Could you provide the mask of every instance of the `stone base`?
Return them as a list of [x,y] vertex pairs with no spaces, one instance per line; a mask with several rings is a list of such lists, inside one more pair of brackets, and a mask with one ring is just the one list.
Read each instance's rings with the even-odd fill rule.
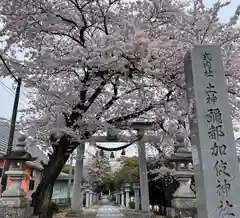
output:
[[167,207],[166,210],[166,215],[169,217],[175,217],[176,215],[175,209],[171,207]]
[[183,217],[197,217],[197,210],[195,209],[196,210],[184,209],[176,209],[175,207],[175,215],[181,215]]
[[0,199],[0,217],[5,217],[18,218],[22,218],[29,217],[31,214],[30,207],[28,206],[28,202],[26,198],[12,197],[3,197],[1,198]]
[[11,207],[17,207],[21,208],[29,206],[28,205],[28,200],[26,198],[16,197],[1,197],[0,200],[0,207],[6,207],[4,206]]
[[3,208],[0,208],[0,217],[4,217],[19,218],[25,218],[26,216],[26,212],[25,208],[12,208],[7,207]]
[[172,203],[172,207],[176,208],[187,209],[195,209],[196,207],[196,198],[175,198],[170,202]]
[[79,212],[75,211],[71,211],[67,213],[65,217],[84,217],[84,212],[82,211],[77,211]]
[[124,215],[124,217],[139,218],[150,218],[154,217],[154,214],[151,212],[138,211],[130,210],[126,210],[124,211],[125,210],[121,211]]

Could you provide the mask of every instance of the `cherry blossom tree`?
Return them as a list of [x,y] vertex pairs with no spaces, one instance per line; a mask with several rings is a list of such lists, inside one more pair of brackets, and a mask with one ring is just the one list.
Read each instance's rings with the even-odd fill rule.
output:
[[230,19],[230,23],[235,25],[239,25],[240,21],[240,5],[239,5],[236,10],[234,16]]
[[111,169],[109,157],[108,157],[105,155],[100,156],[98,152],[96,154],[90,158],[89,159],[86,168],[87,172],[87,178],[85,178],[91,185],[103,183],[104,180],[110,177],[111,173]]
[[[229,100],[232,106],[232,115],[234,119],[239,120],[239,75],[240,71],[239,29],[234,28],[231,24],[223,24],[218,20],[218,11],[229,3],[216,2],[211,8],[206,8],[201,0],[195,0],[189,3],[184,1],[168,0],[144,0],[138,1],[100,0],[0,0],[0,17],[3,24],[0,37],[5,39],[6,48],[2,54],[15,75],[22,78],[26,86],[30,89],[29,96],[31,107],[25,111],[22,121],[25,130],[37,140],[45,149],[49,150],[49,162],[44,167],[43,177],[36,191],[32,196],[35,214],[41,213],[47,206],[52,194],[52,187],[59,173],[72,152],[81,143],[91,140],[93,135],[98,132],[111,130],[120,134],[123,128],[128,129],[127,122],[137,119],[145,121],[154,122],[158,133],[168,135],[171,139],[177,131],[188,137],[188,126],[187,119],[189,112],[185,96],[183,60],[185,53],[193,44],[216,43],[221,46],[225,69],[229,87]],[[23,51],[25,58],[21,63],[17,57],[17,51]],[[3,77],[7,75],[5,67],[0,65]],[[45,218],[45,214],[39,216]]]

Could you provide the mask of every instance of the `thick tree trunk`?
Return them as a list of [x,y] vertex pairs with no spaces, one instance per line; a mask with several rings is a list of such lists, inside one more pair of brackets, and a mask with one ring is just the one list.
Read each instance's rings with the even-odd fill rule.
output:
[[83,200],[83,196],[81,192],[82,181],[83,175],[83,167],[84,157],[85,147],[85,143],[82,144],[77,147],[76,163],[75,164],[74,179],[72,191],[72,195],[71,206],[72,211],[81,211],[82,209]]
[[47,209],[48,207],[48,203],[50,202],[52,195],[53,189],[53,185],[55,184],[49,184],[49,185],[45,191],[45,193],[44,191],[45,195],[43,197],[42,203],[43,201],[42,207],[45,209],[40,212],[42,213],[39,213],[39,218],[52,218],[52,214],[53,216],[52,212]]
[[55,182],[62,169],[69,157],[69,154],[66,153],[66,147],[69,145],[65,144],[64,146],[59,145],[58,149],[54,149],[52,156],[51,156],[47,165],[44,169],[42,179],[36,190],[32,195],[32,202],[34,209],[34,215],[39,215],[39,218],[52,218],[51,214],[47,213],[48,206],[52,196],[53,188]]

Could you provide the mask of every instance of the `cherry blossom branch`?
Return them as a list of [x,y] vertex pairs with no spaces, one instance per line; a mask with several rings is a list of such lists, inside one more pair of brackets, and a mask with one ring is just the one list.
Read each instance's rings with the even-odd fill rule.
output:
[[[73,110],[68,119],[68,117],[66,113],[64,114],[66,122],[68,127],[74,126],[75,129],[79,127],[77,124],[75,126],[74,123],[75,121],[82,118],[84,112],[86,112],[91,106],[95,100],[99,95],[102,91],[103,88],[111,78],[113,74],[111,74],[107,79],[103,79],[100,83],[98,87],[96,88],[94,93],[90,96],[86,104],[80,99],[80,102],[73,107]],[[83,80],[86,82],[87,82],[87,80]],[[83,91],[84,93],[84,90]]]
[[86,3],[81,6],[79,4],[77,0],[73,1],[74,0],[69,0],[78,10],[79,11],[82,18],[83,24],[84,24],[82,28],[80,30],[80,35],[79,37],[82,45],[84,48],[85,41],[84,34],[88,27],[87,21],[85,15],[84,16],[83,10],[87,5],[92,3],[94,1],[92,0],[86,2]]
[[103,24],[106,36],[107,35],[109,35],[108,31],[107,22],[106,15],[105,17],[104,12],[99,2],[99,0],[95,1],[97,2],[99,8],[103,18]]

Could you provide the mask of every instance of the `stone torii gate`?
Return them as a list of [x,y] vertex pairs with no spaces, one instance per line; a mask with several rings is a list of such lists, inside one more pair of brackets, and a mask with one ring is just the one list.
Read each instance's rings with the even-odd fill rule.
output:
[[[130,129],[133,130],[137,130],[137,136],[133,137],[129,137],[127,136],[121,139],[117,136],[113,139],[109,140],[109,136],[92,136],[89,142],[93,141],[98,143],[105,142],[115,142],[128,143],[130,147],[129,142],[133,141],[134,143],[138,143],[139,169],[140,173],[140,190],[142,198],[141,199],[141,203],[142,207],[141,208],[143,212],[149,212],[150,208],[148,180],[147,167],[146,159],[145,142],[161,142],[161,136],[149,135],[145,135],[145,130],[156,130],[155,126],[158,126],[158,123],[150,122],[130,122],[122,124],[115,126],[119,129],[124,130]],[[83,144],[78,147],[77,152],[75,171],[74,178],[73,186],[72,201],[71,208],[73,212],[82,211],[82,203],[83,199],[82,198],[83,194],[81,193],[83,190],[82,184],[83,168],[83,161],[85,149],[85,144]],[[100,146],[97,146],[97,148],[107,151],[113,151],[121,150],[123,146],[116,148],[108,148]],[[79,199],[79,195],[81,196]]]
[[[152,122],[134,122],[128,123],[130,122],[118,125],[117,124],[117,128],[124,130],[128,130],[125,128],[127,127],[132,130],[136,130],[137,132],[137,137],[126,137],[126,139],[120,139],[116,138],[116,140],[111,140],[111,142],[120,142],[129,143],[131,140],[138,144],[139,169],[140,181],[140,190],[141,196],[145,196],[141,198],[141,210],[144,212],[149,212],[150,208],[149,192],[148,181],[147,165],[146,160],[146,156],[145,143],[148,142],[160,142],[162,138],[158,136],[152,135],[145,135],[145,130],[155,130],[155,127],[159,124]],[[109,142],[109,139],[105,136],[93,136],[92,139],[93,140],[100,143],[103,142]],[[111,149],[106,148],[105,150],[103,146],[98,146],[98,148],[104,150],[111,151]],[[140,140],[136,139],[140,138]]]

